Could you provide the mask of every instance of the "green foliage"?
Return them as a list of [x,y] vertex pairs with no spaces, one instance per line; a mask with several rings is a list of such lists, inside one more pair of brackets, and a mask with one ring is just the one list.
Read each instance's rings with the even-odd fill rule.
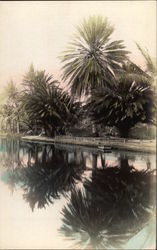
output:
[[120,69],[120,65],[126,58],[128,52],[124,50],[125,46],[123,45],[122,41],[115,41],[111,42],[110,37],[114,30],[106,18],[91,16],[88,20],[84,20],[82,24],[77,29],[77,33],[74,39],[70,44],[67,50],[63,52],[62,63],[64,63],[63,70],[63,79],[68,81],[71,89],[71,93],[79,97],[85,94],[89,94],[91,90],[104,86],[104,84],[110,84],[115,77],[115,73]]
[[64,91],[59,88],[59,82],[53,79],[53,77],[45,73],[45,71],[36,71],[32,68],[24,78],[23,85],[24,83],[25,88],[21,97],[22,103],[23,101],[23,106],[30,119],[30,120],[39,125],[44,128],[46,132],[50,135],[54,135],[54,131],[58,130],[62,130],[62,132],[66,132],[64,130],[77,121],[77,112],[80,107],[80,103],[76,102],[74,103],[72,99],[67,92]]
[[151,85],[149,79],[143,75],[141,75],[134,73],[126,73],[120,75],[117,79],[114,88],[105,87],[100,91],[94,91],[92,97],[88,99],[87,104],[87,109],[94,122],[98,124],[103,124],[109,126],[113,126],[117,127],[122,137],[127,137],[130,129],[132,127],[138,122],[147,123],[155,123],[155,111],[156,107],[155,102],[155,95]]
[[3,90],[0,94],[0,105],[4,103],[6,96],[5,97],[5,92]]
[[131,129],[129,135],[129,137],[139,139],[146,139],[150,140],[152,139],[156,139],[156,127],[157,126],[153,125],[139,123],[137,124],[132,128]]
[[6,96],[9,97],[7,98],[12,100],[16,97],[17,93],[17,89],[16,84],[12,81],[14,80],[10,80],[6,86],[5,86],[4,90],[6,94]]
[[0,95],[0,120],[3,131],[16,133],[30,129],[37,134],[43,128],[48,136],[52,136],[56,133],[63,134],[77,123],[80,125],[78,122],[84,111],[80,102],[76,102],[76,96],[80,98],[87,94],[88,98],[85,111],[89,112],[89,116],[93,121],[92,128],[96,130],[93,124],[98,124],[102,126],[117,127],[121,136],[127,137],[130,129],[139,122],[155,124],[155,114],[156,110],[155,101],[155,77],[157,72],[155,64],[146,49],[145,51],[137,42],[136,44],[139,50],[145,59],[146,63],[146,69],[145,73],[139,66],[129,60],[127,56],[129,52],[125,50],[123,40],[118,40],[112,41],[111,36],[114,30],[113,26],[109,23],[108,19],[100,16],[91,16],[87,19],[84,19],[81,25],[77,27],[73,40],[69,43],[69,47],[62,54],[61,58],[63,74],[63,80],[68,82],[70,87],[71,95],[61,89],[58,81],[53,79],[52,75],[45,74],[45,71],[36,71],[31,63],[29,70],[25,75],[23,81],[24,90],[20,93],[12,80],[8,84]]
[[1,123],[1,129],[10,132],[15,132],[19,133],[19,127],[21,108],[21,104],[19,100],[20,93],[19,92],[17,88],[15,83],[11,80],[4,89],[5,100],[1,105],[0,109]]
[[150,76],[154,77],[157,73],[157,71],[155,63],[150,56],[147,49],[144,50],[137,42],[136,44],[139,50],[143,56],[146,62],[146,71],[149,75],[150,73]]

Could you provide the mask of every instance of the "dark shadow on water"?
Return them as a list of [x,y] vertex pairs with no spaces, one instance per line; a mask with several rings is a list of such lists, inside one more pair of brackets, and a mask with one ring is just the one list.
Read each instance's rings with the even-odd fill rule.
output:
[[73,242],[73,248],[90,249],[122,249],[123,245],[146,225],[155,211],[155,176],[153,175],[153,171],[148,170],[142,171],[137,171],[133,166],[129,166],[127,159],[120,159],[120,164],[114,167],[106,166],[106,168],[100,169],[94,169],[90,179],[86,180],[84,183],[84,190],[78,189],[72,191],[71,196],[69,196],[68,204],[62,209],[62,218],[63,224],[59,231],[66,238]]
[[85,169],[85,164],[83,156],[77,153],[71,154],[67,152],[56,149],[52,145],[46,146],[44,145],[39,147],[35,144],[29,145],[28,152],[28,160],[26,164],[22,166],[22,163],[14,168],[11,167],[6,170],[4,177],[6,183],[10,186],[13,192],[16,185],[19,185],[24,191],[23,197],[29,204],[33,211],[35,206],[42,208],[49,204],[54,202],[54,199],[59,199],[61,195],[64,195],[71,190],[75,186],[78,181],[81,181],[81,176]]

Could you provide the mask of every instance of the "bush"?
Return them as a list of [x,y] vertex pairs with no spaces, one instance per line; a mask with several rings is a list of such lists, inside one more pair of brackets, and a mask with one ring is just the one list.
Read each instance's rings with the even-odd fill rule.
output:
[[139,139],[155,139],[156,137],[156,127],[153,125],[151,125],[139,123],[131,129],[129,135],[130,138]]

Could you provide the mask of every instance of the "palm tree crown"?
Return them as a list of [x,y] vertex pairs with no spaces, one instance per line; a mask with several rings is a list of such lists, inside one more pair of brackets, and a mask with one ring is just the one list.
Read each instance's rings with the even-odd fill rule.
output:
[[24,83],[25,89],[21,98],[26,111],[29,115],[30,119],[36,119],[37,123],[45,128],[45,131],[49,131],[52,136],[57,127],[68,127],[70,123],[77,122],[77,114],[76,114],[80,107],[80,103],[76,102],[74,103],[72,99],[68,93],[59,88],[59,83],[57,80],[53,80],[53,77],[46,74],[45,71],[39,71],[35,72],[31,70],[24,79]]
[[67,51],[64,51],[62,58],[62,62],[64,63],[63,70],[63,79],[68,81],[71,89],[71,93],[80,97],[84,94],[89,94],[91,90],[95,88],[100,86],[100,87],[106,83],[110,84],[112,78],[114,80],[115,72],[120,68],[120,63],[124,61],[128,52],[124,50],[125,46],[123,45],[122,40],[110,42],[110,37],[114,30],[106,18],[91,16],[88,20],[84,20],[81,26],[77,27],[77,31],[78,33],[75,38],[71,43]]
[[139,122],[148,123],[155,123],[154,116],[155,118],[155,97],[154,92],[148,78],[134,73],[127,73],[117,77],[115,87],[113,88],[104,87],[104,89],[93,92],[92,98],[89,98],[86,106],[89,113],[94,122],[98,124],[103,124],[109,126],[113,126],[117,127],[122,137],[128,137],[129,129]]

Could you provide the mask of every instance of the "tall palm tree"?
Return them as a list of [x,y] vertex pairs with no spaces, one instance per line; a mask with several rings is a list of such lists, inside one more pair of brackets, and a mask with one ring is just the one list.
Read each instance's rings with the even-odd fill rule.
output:
[[77,33],[74,38],[67,50],[63,52],[63,56],[61,58],[64,64],[63,68],[63,79],[68,81],[69,87],[70,85],[71,94],[80,97],[85,94],[86,95],[90,94],[93,89],[101,87],[105,84],[110,85],[113,81],[115,77],[115,73],[120,69],[120,64],[125,60],[128,53],[124,48],[123,41],[120,40],[116,41],[111,41],[111,36],[114,30],[113,26],[109,23],[107,19],[100,16],[91,16],[88,20],[84,19],[83,23],[77,27]]

